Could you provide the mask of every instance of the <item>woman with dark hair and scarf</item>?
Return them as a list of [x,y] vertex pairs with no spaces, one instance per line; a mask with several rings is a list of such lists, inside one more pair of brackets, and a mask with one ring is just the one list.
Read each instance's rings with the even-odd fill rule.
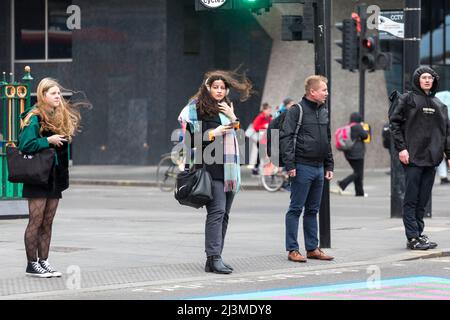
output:
[[[179,122],[187,128],[184,140],[188,148],[195,149],[195,167],[201,167],[205,165],[213,180],[213,200],[206,205],[207,213],[205,227],[205,250],[207,259],[204,271],[222,274],[229,274],[234,270],[231,266],[223,262],[221,257],[231,208],[234,197],[240,187],[240,164],[238,143],[235,130],[240,128],[239,121],[234,112],[234,107],[229,98],[230,88],[240,92],[242,101],[248,100],[252,92],[252,85],[245,75],[239,75],[235,72],[218,70],[206,73],[198,91],[190,100],[188,105],[184,107],[179,116]],[[193,145],[197,141],[202,141],[201,145]],[[193,135],[201,135],[200,138],[195,139]]]

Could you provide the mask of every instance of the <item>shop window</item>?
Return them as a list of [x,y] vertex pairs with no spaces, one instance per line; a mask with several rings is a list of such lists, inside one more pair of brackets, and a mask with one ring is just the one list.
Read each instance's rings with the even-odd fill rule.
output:
[[69,15],[66,11],[71,4],[71,0],[14,0],[15,50],[15,60],[39,60],[72,59],[72,30],[69,30],[66,23]]

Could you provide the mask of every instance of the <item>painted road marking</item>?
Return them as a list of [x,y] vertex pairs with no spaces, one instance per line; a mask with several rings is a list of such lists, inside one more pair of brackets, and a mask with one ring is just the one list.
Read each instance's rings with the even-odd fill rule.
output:
[[368,282],[361,282],[322,286],[310,287],[302,287],[259,291],[216,296],[211,296],[194,299],[215,300],[244,300],[248,299],[295,300],[321,300],[325,299],[340,300],[414,300],[421,299],[444,300],[450,300],[450,278],[434,277],[408,277],[404,278],[398,278],[380,281],[379,289],[373,289],[368,287]]

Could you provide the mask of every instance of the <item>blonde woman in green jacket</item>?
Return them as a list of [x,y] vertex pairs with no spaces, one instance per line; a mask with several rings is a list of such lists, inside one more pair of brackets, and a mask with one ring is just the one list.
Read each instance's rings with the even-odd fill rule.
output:
[[24,237],[26,253],[28,262],[25,275],[44,278],[62,276],[61,272],[56,271],[48,262],[53,220],[61,197],[61,192],[68,188],[69,181],[68,172],[68,145],[78,126],[80,118],[79,112],[61,96],[61,86],[54,80],[50,78],[44,78],[39,84],[37,90],[37,103],[33,108],[21,115],[21,133],[19,137],[19,149],[26,154],[32,154],[47,148],[54,148],[56,152],[54,166],[47,186],[23,184],[23,197],[28,199],[29,215],[29,220]]

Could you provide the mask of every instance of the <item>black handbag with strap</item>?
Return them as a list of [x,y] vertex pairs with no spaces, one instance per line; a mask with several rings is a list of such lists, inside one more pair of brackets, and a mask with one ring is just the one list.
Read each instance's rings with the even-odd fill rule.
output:
[[36,185],[47,185],[48,183],[55,156],[55,149],[51,148],[45,149],[33,154],[26,154],[19,150],[19,148],[12,146],[6,146],[6,153],[8,168],[8,181],[15,183],[20,183]]
[[212,190],[212,178],[204,165],[203,167],[193,171],[185,171],[181,172],[177,175],[174,193],[175,199],[182,205],[193,207],[197,209],[202,207],[208,203],[213,199]]

